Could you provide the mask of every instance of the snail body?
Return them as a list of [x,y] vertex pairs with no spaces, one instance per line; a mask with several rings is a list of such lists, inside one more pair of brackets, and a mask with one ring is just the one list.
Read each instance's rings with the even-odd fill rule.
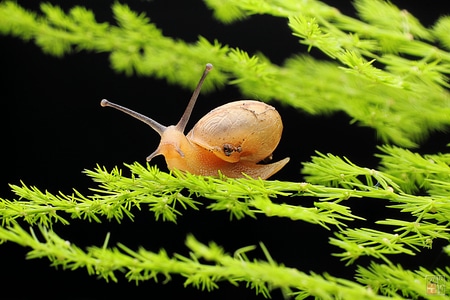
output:
[[218,176],[219,172],[228,177],[244,177],[243,173],[254,178],[266,179],[281,169],[288,162],[289,158],[270,164],[259,164],[257,163],[271,157],[280,140],[283,127],[280,115],[273,107],[262,102],[251,100],[242,100],[228,103],[212,110],[202,118],[198,122],[187,135],[183,133],[205,78],[208,73],[213,67],[208,63],[197,87],[194,92],[184,113],[178,124],[166,127],[147,117],[122,106],[103,99],[100,105],[116,108],[146,123],[161,135],[161,140],[157,149],[147,157],[147,161],[158,155],[163,155],[170,170],[176,169],[194,174],[208,176]]

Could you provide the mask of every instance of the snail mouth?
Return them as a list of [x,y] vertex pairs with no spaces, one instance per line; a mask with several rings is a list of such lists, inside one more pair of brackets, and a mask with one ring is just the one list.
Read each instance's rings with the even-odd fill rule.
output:
[[177,158],[182,157],[180,158],[185,158],[185,153],[181,150],[179,146],[171,143],[161,143],[155,151],[149,155],[146,159],[146,161],[150,162],[153,158],[157,156],[162,155],[167,159],[165,160],[172,158]]

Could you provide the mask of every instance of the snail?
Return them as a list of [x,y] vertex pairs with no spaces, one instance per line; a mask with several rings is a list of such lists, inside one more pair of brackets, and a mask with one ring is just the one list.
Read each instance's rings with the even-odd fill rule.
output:
[[101,102],[101,106],[115,108],[147,124],[161,136],[161,140],[157,149],[147,157],[147,162],[159,155],[163,155],[170,170],[176,169],[198,175],[211,176],[219,176],[219,171],[225,176],[234,178],[244,177],[243,173],[254,178],[266,179],[278,171],[288,163],[289,157],[271,164],[258,164],[259,162],[270,159],[280,140],[283,127],[280,115],[273,107],[261,102],[253,100],[242,100],[228,103],[214,109],[201,118],[189,133],[185,136],[183,132],[187,124],[204,81],[207,75],[212,68],[212,64],[207,64],[202,76],[191,98],[183,115],[176,125],[164,126],[150,118],[124,107],[104,99]]

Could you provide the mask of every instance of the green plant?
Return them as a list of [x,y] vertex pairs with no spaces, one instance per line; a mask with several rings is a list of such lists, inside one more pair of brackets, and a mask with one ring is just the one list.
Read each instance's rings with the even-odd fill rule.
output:
[[[119,72],[152,76],[190,88],[197,82],[191,71],[201,69],[204,61],[213,61],[220,67],[212,73],[209,88],[223,86],[228,83],[236,84],[244,95],[258,94],[263,100],[281,102],[312,114],[344,111],[358,124],[374,128],[382,141],[394,145],[379,147],[379,168],[372,169],[352,163],[350,159],[319,153],[303,166],[304,182],[288,182],[202,177],[177,172],[165,173],[152,166],[143,166],[137,163],[126,165],[131,175],[125,176],[119,168],[108,170],[100,166],[85,173],[99,185],[90,196],[80,192],[54,194],[26,185],[10,185],[18,199],[0,199],[0,239],[31,248],[28,258],[48,258],[53,265],[68,269],[85,268],[89,273],[116,282],[121,276],[137,283],[180,275],[185,278],[185,286],[193,286],[207,291],[219,288],[221,280],[236,285],[242,282],[267,298],[276,287],[300,300],[310,295],[320,298],[436,298],[425,290],[427,276],[449,275],[449,267],[409,270],[396,263],[396,256],[413,256],[430,248],[436,240],[449,240],[449,159],[447,154],[422,155],[403,148],[417,146],[428,133],[448,126],[450,118],[447,76],[449,72],[450,18],[441,17],[432,28],[426,28],[413,16],[384,1],[362,0],[354,2],[360,18],[352,18],[319,1],[219,1],[207,0],[207,4],[220,21],[231,22],[257,14],[267,14],[286,19],[294,35],[311,49],[317,48],[334,60],[324,62],[305,55],[290,57],[279,67],[260,55],[251,56],[244,50],[230,47],[201,38],[194,45],[167,37],[143,14],[137,14],[123,4],[113,4],[113,12],[118,25],[96,22],[93,12],[77,6],[67,12],[49,4],[41,4],[42,16],[25,10],[13,1],[0,2],[0,32],[33,41],[49,54],[60,56],[79,50],[109,52],[112,68]],[[124,244],[110,245],[108,234],[102,247],[92,246],[84,249],[60,237],[55,230],[57,224],[68,224],[75,219],[102,222],[106,220],[120,222],[127,218],[133,220],[137,210],[147,206],[157,220],[176,222],[188,210],[227,211],[232,220],[265,216],[300,220],[323,227],[330,232],[329,243],[341,250],[333,254],[349,266],[359,263],[351,279],[293,269],[276,262],[263,242],[259,246],[265,259],[251,259],[253,246],[243,247],[231,255],[214,242],[203,244],[191,235],[186,238],[187,254],[169,254],[165,251],[134,250]],[[351,202],[358,198],[376,200],[397,212],[399,217],[376,220],[375,224],[352,225],[365,219],[352,212]],[[311,205],[288,204],[292,199],[304,198],[313,199]],[[369,263],[360,263],[362,257],[369,257]],[[200,203],[198,196],[208,199]]]

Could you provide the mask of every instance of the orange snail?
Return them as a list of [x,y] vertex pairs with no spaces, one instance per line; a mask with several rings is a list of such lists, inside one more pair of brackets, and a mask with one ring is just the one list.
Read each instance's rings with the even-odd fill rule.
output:
[[100,102],[103,107],[109,106],[121,111],[147,124],[161,136],[161,140],[157,149],[147,157],[147,162],[158,155],[163,155],[170,170],[176,169],[194,174],[208,176],[218,176],[218,171],[228,177],[244,177],[243,173],[255,178],[266,179],[277,172],[288,163],[289,158],[270,164],[256,164],[270,157],[280,141],[283,127],[280,115],[273,107],[262,102],[251,100],[244,100],[232,102],[221,106],[211,111],[198,121],[191,131],[185,136],[183,132],[187,124],[203,83],[207,75],[212,68],[212,64],[207,64],[202,76],[191,98],[187,107],[178,124],[166,127],[150,118],[104,99]]

